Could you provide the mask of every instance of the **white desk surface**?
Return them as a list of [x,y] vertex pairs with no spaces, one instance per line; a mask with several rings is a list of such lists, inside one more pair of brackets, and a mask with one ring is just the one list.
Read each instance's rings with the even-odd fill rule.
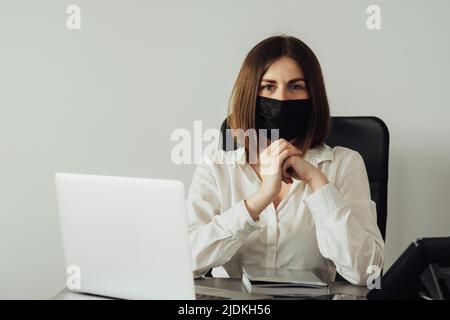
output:
[[[335,294],[337,295],[335,299],[352,300],[357,300],[364,299],[368,291],[369,291],[367,287],[360,287],[352,285],[346,282],[330,282],[329,285],[330,294]],[[246,292],[244,287],[241,282],[241,279],[233,278],[203,278],[201,279],[196,279],[195,282],[196,287],[205,287],[218,289],[231,290],[242,292]],[[72,292],[67,289],[64,289],[56,295],[53,299],[60,300],[109,300],[109,298],[79,293]]]

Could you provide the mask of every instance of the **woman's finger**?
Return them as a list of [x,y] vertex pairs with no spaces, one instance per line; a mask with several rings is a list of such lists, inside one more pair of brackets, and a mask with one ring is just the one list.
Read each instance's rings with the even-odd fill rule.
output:
[[272,149],[271,150],[271,157],[274,158],[278,157],[282,152],[289,149],[289,145],[288,145],[284,143],[276,143]]
[[286,159],[293,155],[295,155],[298,153],[297,151],[290,148],[286,148],[278,155],[278,159],[280,168],[281,168],[283,164]]
[[282,181],[286,183],[287,184],[292,184],[293,182],[292,178],[282,178]]
[[291,177],[284,175],[282,175],[282,180],[286,183],[292,183],[293,181]]

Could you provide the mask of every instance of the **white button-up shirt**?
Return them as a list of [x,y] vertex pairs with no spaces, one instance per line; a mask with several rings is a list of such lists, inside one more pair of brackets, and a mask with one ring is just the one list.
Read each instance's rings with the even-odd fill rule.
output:
[[372,265],[382,268],[384,260],[384,243],[377,225],[376,206],[371,199],[367,173],[363,159],[358,152],[342,147],[331,148],[324,144],[307,152],[304,158],[323,172],[330,182],[314,192],[310,187],[302,181],[294,180],[288,192],[276,209],[272,203],[261,213],[258,220],[254,221],[247,209],[244,201],[258,190],[261,181],[251,166],[245,162],[245,151],[243,147],[233,151],[215,150],[204,155],[194,174],[187,198],[189,233],[195,277],[200,277],[212,268],[223,266],[230,277],[241,277],[241,266],[246,265],[256,265],[268,268],[288,268],[312,270],[325,281],[333,281],[337,271],[348,281],[357,285],[365,285],[369,274],[368,267]]

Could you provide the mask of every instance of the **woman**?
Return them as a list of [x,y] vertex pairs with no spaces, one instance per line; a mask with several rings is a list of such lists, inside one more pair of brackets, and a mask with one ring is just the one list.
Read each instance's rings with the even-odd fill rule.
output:
[[354,285],[365,285],[369,275],[367,271],[370,265],[382,268],[384,260],[384,243],[377,225],[375,203],[371,200],[368,179],[363,159],[358,152],[342,147],[331,148],[323,143],[327,135],[330,118],[328,104],[320,64],[311,49],[297,38],[286,36],[275,36],[260,42],[248,54],[242,65],[231,96],[228,123],[233,132],[255,129],[278,129],[264,139],[270,145],[257,148],[255,154],[251,155],[250,139],[240,140],[237,150],[225,151],[219,150],[206,154],[194,173],[188,196],[188,221],[195,276],[202,276],[212,268],[223,266],[230,277],[240,277],[242,265],[256,265],[267,268],[288,268],[313,270],[325,281],[334,281],[337,272]]

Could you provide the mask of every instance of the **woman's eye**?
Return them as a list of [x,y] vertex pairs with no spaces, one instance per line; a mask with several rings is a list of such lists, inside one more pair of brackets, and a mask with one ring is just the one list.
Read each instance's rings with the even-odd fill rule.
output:
[[263,90],[272,91],[274,86],[269,84],[270,85],[265,85],[260,88]]
[[[261,90],[265,90],[270,92],[274,90],[274,85],[268,84],[266,85],[261,86]],[[300,90],[304,89],[304,86],[296,84],[297,85],[293,85],[289,86],[289,89],[292,90]]]
[[300,90],[304,88],[303,86],[299,85],[293,85],[292,84],[291,89],[296,90]]

